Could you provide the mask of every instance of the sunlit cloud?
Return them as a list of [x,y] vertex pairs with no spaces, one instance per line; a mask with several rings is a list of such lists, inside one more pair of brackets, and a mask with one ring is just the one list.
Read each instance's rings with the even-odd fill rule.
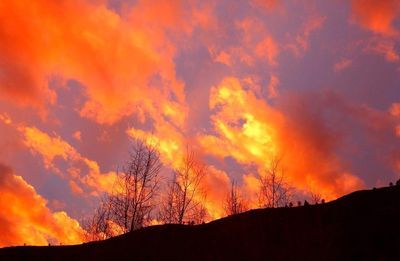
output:
[[[95,195],[99,195],[98,193],[111,191],[114,180],[116,175],[115,172],[101,173],[98,163],[84,157],[79,153],[69,144],[57,136],[53,137],[42,131],[34,127],[19,126],[18,129],[23,136],[23,142],[27,148],[31,150],[32,153],[40,155],[46,168],[52,171],[62,177],[68,180],[72,191],[81,195],[84,191],[82,186],[89,188],[89,192]],[[65,173],[59,169],[56,163],[56,159],[61,159],[67,163],[69,167]],[[88,172],[83,172],[85,168]]]
[[270,106],[264,101],[256,97],[251,90],[246,90],[237,78],[226,78],[219,85],[212,88],[210,99],[210,108],[215,111],[211,118],[216,134],[199,135],[199,141],[207,152],[215,156],[223,158],[229,156],[233,157],[242,164],[255,164],[260,172],[268,168],[268,160],[277,156],[283,155],[287,178],[300,189],[311,190],[310,186],[316,184],[326,198],[333,198],[338,195],[363,186],[360,179],[340,168],[340,162],[333,157],[326,154],[320,144],[314,143],[314,133],[308,133],[303,130],[283,114]]
[[318,15],[314,15],[307,18],[307,19],[302,26],[300,30],[294,38],[292,43],[287,44],[287,48],[293,52],[296,56],[300,56],[301,55],[306,51],[308,50],[309,46],[309,39],[310,37],[313,32],[322,28],[325,22],[326,18],[325,16]]
[[352,60],[347,58],[343,58],[341,59],[337,62],[334,64],[333,69],[335,72],[339,72],[346,69],[347,68],[351,66],[352,62]]
[[394,0],[381,1],[377,0],[352,0],[351,3],[353,14],[353,19],[365,28],[373,32],[385,35],[390,36],[398,35],[399,32],[397,28],[395,28],[393,23],[396,18],[400,13],[400,4],[398,1]]
[[211,219],[215,219],[223,217],[225,215],[224,210],[224,206],[226,199],[229,192],[230,180],[228,174],[221,170],[220,170],[213,166],[210,166],[206,175],[203,182],[204,189],[206,190],[206,195],[205,206],[209,214]]
[[273,10],[278,6],[280,1],[278,0],[254,0],[251,2],[257,6],[264,8],[264,9],[269,11]]
[[[79,109],[80,115],[102,123],[112,124],[124,117],[135,113],[138,106],[143,110],[142,115],[154,116],[155,111],[164,117],[173,117],[172,109],[163,114],[164,108],[178,108],[184,106],[185,95],[183,91],[184,84],[176,78],[173,59],[176,49],[164,31],[168,29],[179,34],[189,34],[193,25],[200,22],[194,21],[188,23],[184,16],[190,17],[188,13],[183,13],[182,6],[178,0],[167,5],[161,1],[150,6],[142,0],[123,17],[109,9],[103,4],[97,5],[81,2],[74,2],[55,4],[48,1],[40,1],[33,5],[9,2],[2,4],[2,24],[0,36],[2,40],[2,69],[6,70],[1,79],[4,93],[13,98],[20,104],[44,107],[48,103],[54,103],[56,99],[56,92],[48,87],[47,79],[53,75],[60,75],[65,78],[77,79],[83,86],[87,100]],[[13,30],[13,23],[20,25],[25,30]],[[182,124],[185,116],[180,115],[176,120],[177,124]],[[29,41],[30,48],[22,48],[24,40]],[[151,21],[156,17],[159,22],[148,25],[147,21]],[[176,101],[169,100],[169,96],[176,96]],[[66,14],[62,16],[55,15],[58,13]],[[32,19],[39,23],[30,23]],[[154,82],[155,77],[160,80]],[[46,48],[46,53],[41,52]],[[146,29],[151,28],[151,32]]]
[[63,211],[57,212],[53,212],[47,207],[47,202],[42,196],[38,195],[34,188],[29,184],[20,176],[15,174],[12,169],[0,163],[0,230],[2,235],[0,239],[0,246],[20,245],[24,244],[33,245],[47,245],[48,243],[57,244],[75,244],[83,242],[83,231],[77,220],[71,218]]
[[389,111],[391,115],[399,119],[399,122],[395,128],[395,132],[398,137],[400,137],[400,103],[393,103],[391,106]]
[[396,117],[400,117],[400,103],[393,103],[390,108],[390,112],[392,115]]
[[400,59],[400,55],[396,47],[396,42],[393,40],[385,38],[383,39],[379,38],[377,39],[373,39],[368,45],[365,49],[366,52],[373,53],[383,56],[388,62],[398,62]]
[[278,96],[279,94],[278,87],[280,82],[278,77],[276,75],[272,75],[270,79],[270,81],[268,85],[268,97],[270,98],[274,98]]
[[81,141],[82,139],[82,135],[81,131],[77,131],[73,133],[73,136],[76,140]]
[[374,53],[382,55],[388,62],[398,62],[400,58],[396,47],[400,34],[395,22],[400,16],[400,3],[395,0],[384,1],[368,0],[368,1],[352,0],[352,12],[353,14],[352,19],[358,24],[376,35],[373,39],[369,41],[365,50]]

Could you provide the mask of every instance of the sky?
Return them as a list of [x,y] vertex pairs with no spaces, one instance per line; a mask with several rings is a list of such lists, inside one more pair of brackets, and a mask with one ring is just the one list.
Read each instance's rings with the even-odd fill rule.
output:
[[209,168],[203,182],[207,190],[207,199],[204,203],[211,220],[223,216],[223,203],[232,180],[238,181],[240,192],[252,203],[257,194],[257,173],[264,172],[273,156],[280,155],[287,180],[297,193],[305,197],[317,191],[328,201],[355,190],[383,186],[400,178],[400,2],[396,0],[335,0],[329,1],[307,0],[206,0],[151,0],[72,0],[54,1],[50,0],[18,1],[7,0],[0,3],[0,246],[27,244],[44,245],[50,242],[69,244],[82,242],[84,232],[79,221],[92,213],[101,196],[110,191],[117,172],[127,159],[131,141],[135,139],[156,140],[164,167],[162,175],[169,176],[189,146]]

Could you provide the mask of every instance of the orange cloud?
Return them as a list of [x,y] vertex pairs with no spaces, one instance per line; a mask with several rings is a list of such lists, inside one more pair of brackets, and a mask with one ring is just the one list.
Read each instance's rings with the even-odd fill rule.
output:
[[253,0],[252,3],[257,6],[269,11],[273,10],[278,6],[279,2],[278,0]]
[[2,71],[0,78],[0,89],[2,93],[2,99],[11,99],[20,105],[31,105],[41,107],[47,102],[54,103],[55,93],[47,88],[46,69],[45,63],[48,57],[43,57],[40,51],[42,48],[46,48],[46,45],[38,46],[31,45],[36,42],[37,37],[35,27],[40,27],[40,20],[35,23],[31,23],[31,18],[23,10],[29,10],[34,11],[39,3],[33,4],[27,4],[20,1],[18,2],[4,2],[0,3],[0,67]]
[[386,38],[378,38],[371,41],[370,41],[368,45],[365,49],[366,52],[370,52],[375,53],[381,55],[389,62],[396,62],[400,61],[400,56],[397,50],[396,49],[396,43],[394,40]]
[[[391,115],[400,119],[400,103],[393,103],[390,108],[389,111]],[[395,132],[398,137],[400,137],[400,122],[395,128]]]
[[347,68],[352,65],[352,60],[345,58],[340,59],[338,62],[336,62],[333,67],[333,68],[335,72],[338,72],[343,70]]
[[184,125],[186,108],[185,101],[184,84],[176,78],[174,59],[176,48],[174,42],[185,36],[189,35],[196,26],[202,27],[211,26],[207,17],[210,11],[208,6],[185,3],[177,0],[167,2],[163,1],[138,1],[132,9],[124,9],[122,14],[117,14],[102,3],[90,1],[68,1],[55,4],[53,1],[41,0],[33,4],[28,1],[9,1],[0,3],[0,66],[3,72],[0,78],[0,87],[5,97],[11,97],[17,104],[44,107],[49,103],[54,103],[56,99],[56,92],[48,87],[48,79],[55,75],[78,80],[84,86],[84,93],[87,99],[79,110],[82,117],[87,117],[100,123],[111,124],[126,116],[136,113],[144,117],[157,118],[161,117],[172,118],[176,124]]
[[82,139],[81,135],[82,135],[81,131],[77,131],[73,133],[73,138],[74,138],[78,141],[82,141]]
[[[223,158],[229,156],[233,157],[240,163],[246,165],[255,165],[260,173],[268,167],[268,159],[278,155],[284,155],[283,166],[288,179],[292,185],[302,190],[312,190],[315,186],[328,200],[363,186],[362,181],[342,168],[339,161],[329,152],[330,145],[324,146],[323,141],[329,136],[323,137],[324,129],[314,130],[302,128],[314,124],[310,122],[297,122],[288,118],[283,114],[271,107],[255,95],[251,89],[247,90],[243,88],[241,82],[235,78],[225,78],[219,85],[212,88],[210,96],[210,107],[213,111],[211,118],[215,134],[198,135],[198,140],[206,152],[212,155]],[[247,182],[252,184],[255,182]]]
[[[216,112],[211,119],[215,129],[220,135],[221,139],[213,135],[204,135],[200,137],[200,143],[208,150],[212,151],[214,155],[224,157],[230,155],[242,162],[247,162],[247,158],[256,157],[260,158],[275,152],[276,148],[273,142],[273,137],[276,133],[269,123],[260,120],[261,114],[267,115],[274,121],[281,121],[281,116],[273,111],[265,105],[263,101],[257,99],[255,95],[242,89],[240,82],[234,78],[226,78],[220,85],[211,89],[210,101],[209,105],[211,110],[215,108]],[[258,107],[260,109],[254,110]]]
[[228,175],[224,171],[220,170],[213,166],[209,166],[208,168],[202,184],[206,192],[206,200],[204,204],[210,216],[211,220],[223,217],[225,215],[224,210],[224,204],[227,196],[229,192],[230,180]]
[[127,134],[134,139],[144,140],[151,144],[156,145],[160,153],[161,159],[164,164],[175,168],[179,166],[179,159],[183,157],[185,152],[186,143],[184,138],[182,134],[175,128],[171,125],[165,124],[161,124],[154,127],[156,128],[154,133],[144,131],[139,129],[131,128],[127,130]]
[[[268,63],[270,65],[274,66],[278,64],[277,59],[280,51],[278,44],[274,38],[269,34],[261,21],[255,18],[251,17],[247,17],[240,21],[236,22],[236,27],[242,31],[243,37],[242,41],[241,46],[236,48],[238,50],[243,50],[237,54],[239,54],[240,60],[246,61],[248,60],[247,64],[251,65],[256,58],[260,59],[265,59]],[[246,56],[250,56],[247,59]],[[244,49],[240,48],[247,47]]]
[[241,65],[241,64],[249,66],[253,65],[255,60],[255,55],[253,50],[247,50],[246,48],[240,47],[232,47],[225,49],[227,50],[221,49],[219,52],[218,49],[209,48],[210,53],[213,58],[214,62],[218,62],[224,64],[228,66]]
[[383,1],[379,0],[352,0],[351,4],[353,16],[353,19],[365,28],[373,32],[388,36],[398,35],[399,31],[394,27],[393,23],[396,18],[400,13],[400,2],[396,0],[387,0]]
[[393,103],[391,106],[389,112],[390,110],[391,115],[395,116],[396,117],[400,117],[400,103]]
[[278,87],[280,83],[280,82],[279,78],[275,75],[272,75],[270,79],[270,81],[267,88],[268,90],[268,97],[271,98],[276,98],[278,95]]
[[315,15],[312,16],[308,18],[307,18],[299,32],[295,37],[292,43],[289,43],[287,46],[288,49],[293,51],[293,53],[297,56],[301,55],[304,52],[308,50],[309,44],[309,39],[311,34],[315,31],[322,28],[326,18],[325,16]]
[[380,1],[378,0],[368,0],[364,1],[360,0],[352,0],[351,4],[352,6],[352,20],[359,24],[362,27],[376,34],[367,44],[365,51],[375,53],[383,56],[388,62],[397,62],[400,60],[400,56],[396,48],[396,42],[400,35],[399,28],[395,27],[395,22],[400,16],[400,2],[395,0]]
[[395,131],[397,136],[400,137],[400,124],[395,127]]
[[[30,149],[32,153],[39,154],[42,158],[45,167],[53,171],[62,177],[68,179],[72,191],[78,194],[83,194],[83,187],[90,188],[92,195],[98,195],[98,193],[111,191],[116,176],[116,172],[101,173],[98,163],[84,157],[78,152],[70,144],[63,140],[58,136],[53,137],[42,131],[34,127],[19,126],[17,130],[23,134],[23,142],[26,147]],[[57,159],[63,159],[68,165],[67,173],[63,173],[57,166],[54,161]],[[87,174],[83,173],[85,169],[87,169]]]
[[256,45],[255,52],[258,57],[262,57],[266,58],[269,64],[272,65],[277,65],[277,61],[276,60],[279,53],[279,50],[278,45],[271,36],[267,36],[260,42]]
[[5,113],[4,114],[0,114],[0,119],[3,123],[7,125],[11,125],[12,123],[12,121],[10,117]]
[[71,218],[64,212],[52,212],[47,206],[47,201],[42,197],[36,193],[35,189],[24,180],[21,176],[15,175],[9,167],[0,164],[0,232],[2,235],[0,238],[0,246],[21,245],[25,243],[29,245],[47,245],[48,243],[77,244],[83,242],[83,231],[76,220]]
[[225,51],[221,51],[215,58],[214,60],[217,62],[219,62],[228,66],[232,66],[231,56],[226,52]]
[[207,42],[208,49],[214,61],[230,66],[241,65],[252,66],[256,60],[265,60],[269,65],[274,66],[278,65],[277,59],[280,53],[279,45],[276,40],[266,29],[262,21],[254,17],[246,17],[235,22],[235,28],[242,37],[238,45],[228,46],[221,45],[217,42]]
[[254,209],[260,207],[258,199],[259,199],[258,192],[260,188],[260,184],[259,180],[254,174],[250,173],[242,176],[243,182],[241,189],[244,193],[242,194],[245,195],[248,201],[249,207]]

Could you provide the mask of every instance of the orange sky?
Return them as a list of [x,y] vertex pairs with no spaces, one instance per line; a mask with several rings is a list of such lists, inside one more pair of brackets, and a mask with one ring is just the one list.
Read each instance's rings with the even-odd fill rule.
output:
[[0,246],[24,244],[79,243],[83,241],[83,231],[78,221],[91,214],[102,194],[110,192],[118,169],[127,157],[130,139],[149,138],[158,143],[164,168],[163,175],[169,176],[189,145],[209,168],[203,184],[207,191],[207,200],[203,203],[212,219],[224,216],[223,206],[232,178],[238,182],[241,193],[252,207],[256,206],[257,173],[263,173],[274,156],[282,155],[285,175],[299,200],[317,191],[328,201],[357,189],[384,185],[400,176],[400,93],[398,85],[400,74],[400,4],[397,0],[308,1],[255,0],[241,1],[120,0],[17,1],[0,1],[0,235]]

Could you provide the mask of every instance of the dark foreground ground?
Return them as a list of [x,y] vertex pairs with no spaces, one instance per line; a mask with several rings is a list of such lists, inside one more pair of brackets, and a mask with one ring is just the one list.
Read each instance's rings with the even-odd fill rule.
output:
[[335,260],[400,260],[400,186],[366,191],[358,191],[326,204],[291,208],[253,210],[242,214],[222,219],[203,225],[195,226],[167,225],[150,227],[101,242],[95,242],[74,246],[30,247],[15,247],[0,249],[0,260]]

